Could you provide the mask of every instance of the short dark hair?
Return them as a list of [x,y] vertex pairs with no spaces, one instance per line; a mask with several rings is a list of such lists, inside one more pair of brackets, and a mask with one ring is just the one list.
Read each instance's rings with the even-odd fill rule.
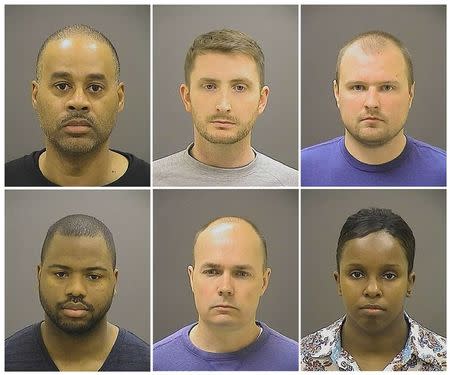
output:
[[365,50],[372,51],[376,51],[381,50],[386,47],[388,42],[393,44],[398,47],[404,58],[406,66],[407,72],[408,85],[410,89],[414,81],[413,65],[411,56],[408,50],[400,40],[393,35],[384,31],[376,30],[361,33],[356,36],[347,42],[339,51],[336,66],[336,74],[335,79],[337,84],[339,83],[340,67],[342,58],[348,47],[356,43],[360,43],[361,47]]
[[104,239],[108,250],[111,256],[113,269],[116,267],[116,253],[115,246],[112,234],[104,223],[94,217],[82,214],[73,214],[62,218],[53,224],[48,230],[41,251],[41,264],[43,263],[50,243],[56,233],[64,236],[83,237],[95,237],[100,234]]
[[261,88],[264,84],[264,55],[262,50],[258,43],[248,35],[240,31],[228,29],[222,29],[209,32],[196,37],[186,55],[184,68],[185,74],[185,83],[190,87],[190,76],[194,67],[196,56],[212,52],[225,53],[241,53],[251,57],[254,61],[257,67]]
[[45,40],[40,49],[37,56],[36,63],[36,80],[39,81],[41,77],[42,63],[42,56],[45,49],[48,44],[52,41],[60,40],[73,35],[85,35],[104,43],[110,48],[114,62],[115,66],[115,77],[118,82],[120,74],[120,64],[118,55],[116,49],[112,43],[104,34],[88,25],[78,24],[67,26],[58,30],[52,34]]
[[383,231],[388,233],[397,240],[404,250],[408,264],[408,274],[412,272],[414,263],[415,249],[415,239],[412,230],[404,220],[398,214],[394,213],[389,209],[377,208],[368,208],[360,210],[356,213],[348,217],[341,230],[338,241],[336,255],[337,269],[339,273],[339,266],[345,244],[349,241],[356,238],[361,238],[375,232]]
[[245,222],[250,225],[260,239],[263,252],[263,269],[265,270],[267,267],[267,246],[265,238],[257,227],[253,222],[246,218],[234,216],[222,216],[214,219],[204,225],[196,232],[193,243],[193,258],[195,261],[194,255],[194,251],[196,243],[200,234],[205,230],[211,225],[215,223],[222,222],[220,223],[229,222],[237,222],[241,221]]

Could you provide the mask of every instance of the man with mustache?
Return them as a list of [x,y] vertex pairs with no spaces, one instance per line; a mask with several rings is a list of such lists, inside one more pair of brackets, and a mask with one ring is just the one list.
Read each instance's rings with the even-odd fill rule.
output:
[[220,217],[203,226],[197,233],[194,240],[193,263],[187,269],[190,283],[198,315],[198,322],[185,327],[155,344],[153,348],[153,371],[207,371],[247,371],[251,370],[268,371],[298,371],[298,343],[282,335],[256,319],[256,312],[260,299],[268,287],[271,271],[267,266],[267,255],[266,242],[254,224],[247,220],[239,217]]
[[370,31],[361,34],[349,41],[339,52],[336,68],[336,77],[333,83],[335,97],[345,129],[344,136],[303,149],[301,153],[301,180],[303,186],[446,186],[446,153],[442,150],[405,135],[404,126],[414,97],[415,85],[411,56],[402,42],[392,35],[382,31]]
[[298,175],[297,171],[256,151],[251,145],[252,130],[258,116],[262,114],[266,107],[270,88],[264,84],[264,55],[257,42],[244,33],[234,30],[223,29],[210,32],[197,37],[188,51],[185,61],[185,83],[180,86],[180,94],[186,111],[192,113],[194,141],[187,149],[156,161],[152,164],[154,168],[153,180],[155,186],[298,186]]
[[5,371],[150,371],[150,350],[149,345],[130,332],[107,321],[106,315],[110,308],[115,293],[118,274],[114,241],[111,232],[102,222],[91,216],[76,214],[62,218],[50,227],[42,247],[40,263],[37,268],[40,301],[45,313],[45,320],[18,331],[5,341]]
[[150,182],[149,164],[129,153],[109,149],[109,139],[116,122],[117,114],[123,110],[125,98],[124,83],[120,81],[120,67],[118,55],[113,45],[103,34],[89,26],[81,25],[72,25],[59,30],[47,38],[41,47],[36,61],[36,77],[32,84],[31,99],[39,119],[40,125],[45,137],[45,148],[18,159],[6,163],[5,186],[149,186]]

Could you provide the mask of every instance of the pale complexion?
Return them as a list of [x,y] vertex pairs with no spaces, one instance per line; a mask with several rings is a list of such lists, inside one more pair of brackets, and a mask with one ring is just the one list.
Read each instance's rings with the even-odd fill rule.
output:
[[[46,313],[44,321],[41,325],[41,331],[44,343],[55,365],[62,371],[96,371],[101,367],[108,356],[116,340],[119,328],[106,321],[106,313],[110,306],[117,282],[118,271],[112,267],[112,260],[103,237],[99,235],[95,237],[75,237],[56,234],[51,241],[43,261],[37,268],[37,272],[41,302]],[[92,321],[96,321],[94,325],[86,331],[82,328],[88,326]],[[78,334],[67,332],[78,330]],[[53,315],[53,321],[49,315]]]
[[182,84],[180,88],[180,94],[187,113],[191,111],[194,125],[194,145],[191,151],[193,157],[203,163],[212,166],[226,168],[235,168],[244,166],[250,163],[255,156],[251,146],[251,131],[258,116],[263,113],[266,106],[270,88],[261,85],[255,61],[250,56],[240,53],[221,53],[211,52],[197,56],[190,77],[190,85]]
[[385,231],[378,231],[361,238],[356,238],[347,242],[344,246],[340,263],[340,271],[334,273],[337,286],[338,294],[342,296],[346,312],[346,318],[342,331],[342,347],[349,352],[356,361],[361,370],[383,370],[403,348],[406,341],[408,330],[407,324],[404,318],[404,301],[407,296],[411,295],[415,280],[414,272],[408,273],[408,262],[403,248],[395,238]]
[[32,104],[38,115],[45,138],[46,151],[40,156],[39,167],[45,177],[57,185],[66,186],[99,186],[109,184],[122,176],[128,168],[128,162],[125,157],[109,149],[109,136],[115,124],[117,113],[124,109],[124,83],[117,81],[114,61],[111,49],[105,43],[83,34],[75,34],[62,39],[49,42],[42,54],[39,79],[32,82]]
[[369,164],[382,164],[390,161],[397,157],[403,150],[406,144],[406,139],[404,133],[404,127],[414,96],[414,83],[410,86],[408,82],[407,68],[405,60],[399,48],[389,42],[382,48],[375,50],[363,49],[357,41],[345,51],[341,61],[339,84],[334,80],[334,94],[345,128],[345,145],[350,154],[360,161]]
[[271,270],[263,267],[264,261],[262,245],[258,236],[249,224],[242,220],[233,222],[217,222],[212,224],[199,235],[194,250],[195,265],[187,267],[190,283],[199,317],[198,324],[190,331],[190,338],[194,345],[205,351],[214,352],[232,352],[242,349],[255,341],[261,331],[256,322],[256,313],[260,298],[264,294],[269,282]]

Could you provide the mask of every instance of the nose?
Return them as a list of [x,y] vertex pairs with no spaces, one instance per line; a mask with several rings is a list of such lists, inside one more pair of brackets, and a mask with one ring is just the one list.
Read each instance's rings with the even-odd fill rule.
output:
[[367,91],[364,106],[369,109],[372,108],[379,108],[380,103],[379,102],[379,94],[376,87],[370,87]]
[[382,295],[382,292],[379,283],[376,278],[369,278],[365,287],[364,292],[364,296],[371,298],[378,297]]
[[79,276],[75,275],[71,275],[71,276],[67,283],[66,288],[66,295],[76,297],[85,297],[86,295],[86,290],[85,281],[82,275]]
[[221,296],[232,296],[234,293],[233,283],[232,282],[231,275],[224,273],[219,280],[218,293]]
[[224,90],[220,92],[220,95],[217,102],[216,107],[217,112],[224,112],[226,113],[231,111],[231,105],[230,101],[229,96],[226,90]]
[[71,95],[66,103],[66,107],[69,112],[75,111],[88,112],[90,109],[90,103],[88,98],[82,87],[77,87],[74,91],[72,95]]

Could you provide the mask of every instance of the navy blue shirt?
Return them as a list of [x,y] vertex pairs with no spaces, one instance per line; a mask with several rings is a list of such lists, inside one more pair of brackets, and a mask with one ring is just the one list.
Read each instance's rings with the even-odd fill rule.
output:
[[[6,339],[5,344],[5,371],[59,371],[49,354],[43,341],[40,328],[41,323],[37,323],[23,329]],[[116,340],[108,356],[99,371],[150,371],[150,346],[132,333],[120,327],[119,332]]]
[[373,165],[362,163],[351,155],[345,147],[344,137],[339,137],[329,141],[303,149],[301,153],[301,186],[446,186],[446,153],[442,150],[408,136],[405,147],[399,156],[389,162],[378,165]]

